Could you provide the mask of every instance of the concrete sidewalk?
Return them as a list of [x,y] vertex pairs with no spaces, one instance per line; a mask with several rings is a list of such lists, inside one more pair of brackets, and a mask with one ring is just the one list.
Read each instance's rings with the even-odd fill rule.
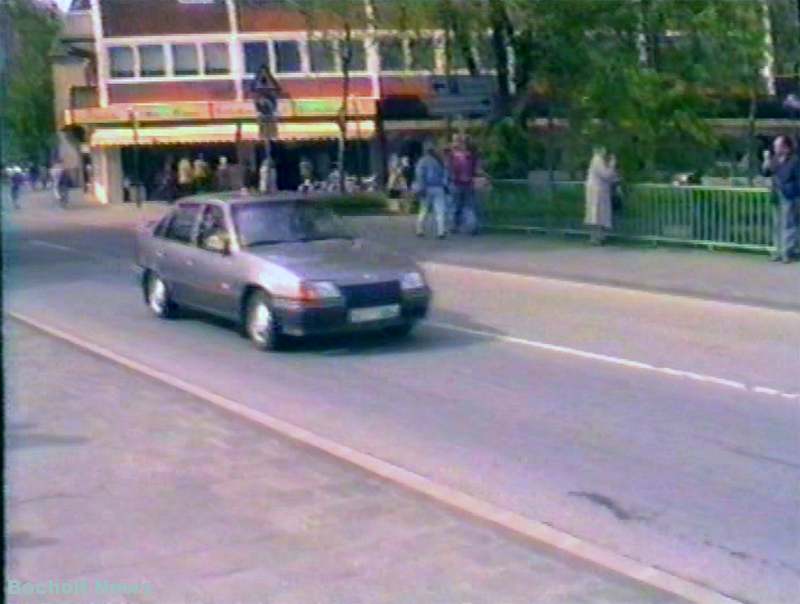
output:
[[[44,585],[69,583],[86,591],[79,597],[6,595],[15,604],[89,601],[170,604],[310,604],[406,603],[425,604],[667,603],[676,599],[549,551],[545,551],[478,524],[344,464],[212,408],[190,396],[9,320],[6,324],[6,494],[7,580]],[[111,598],[109,590],[129,591]]]
[[[431,238],[421,239],[414,236],[414,218],[406,216],[375,216],[352,219],[358,233],[386,247],[409,254],[419,260],[633,289],[747,304],[772,308],[800,311],[800,263],[785,265],[771,262],[762,254],[618,243],[611,243],[603,247],[592,246],[584,239],[538,235],[484,234],[477,237],[454,236],[442,241]],[[59,224],[109,226],[123,228],[163,215],[166,205],[149,201],[141,209],[130,203],[101,206],[85,203],[78,191],[73,191],[73,200],[67,211],[55,207],[48,192],[29,193],[23,197],[23,210],[6,214],[5,223],[31,222]]]

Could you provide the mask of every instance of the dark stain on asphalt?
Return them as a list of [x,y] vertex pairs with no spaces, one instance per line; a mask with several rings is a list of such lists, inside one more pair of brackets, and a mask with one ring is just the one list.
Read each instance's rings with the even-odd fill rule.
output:
[[579,491],[581,492],[572,491],[568,493],[571,496],[583,498],[595,504],[607,509],[618,519],[622,521],[641,520],[641,517],[626,510],[611,498],[602,494]]
[[69,436],[53,434],[33,433],[11,433],[7,435],[6,445],[9,450],[42,447],[67,446],[75,446],[85,444],[90,441],[88,438],[80,436]]
[[58,540],[46,537],[37,537],[26,531],[16,531],[7,535],[7,547],[10,549],[23,549],[54,545],[58,543]]

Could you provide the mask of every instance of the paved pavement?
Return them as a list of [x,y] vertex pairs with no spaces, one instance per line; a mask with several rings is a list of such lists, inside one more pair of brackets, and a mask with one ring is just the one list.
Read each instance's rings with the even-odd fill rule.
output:
[[[53,602],[210,603],[242,604],[517,603],[667,604],[678,600],[553,553],[529,546],[354,469],[210,407],[188,395],[11,321],[6,324],[6,496],[7,580],[43,584],[49,581],[87,586],[83,597],[7,596],[13,604]],[[108,597],[102,592],[111,584],[139,592],[127,597]]]
[[[131,265],[133,229],[137,222],[164,209],[25,210],[5,217],[5,307],[48,323],[172,375],[456,489],[607,548],[749,602],[795,604],[800,585],[800,502],[796,486],[800,477],[800,371],[800,315],[796,313],[558,280],[500,274],[447,263],[428,266],[436,297],[432,319],[407,342],[352,339],[308,343],[280,355],[255,354],[229,325],[191,315],[175,323],[154,321],[141,302]],[[399,218],[368,229],[374,240],[430,258],[492,257],[491,244],[501,256],[503,238],[453,239],[445,242],[419,241]],[[754,259],[753,270],[798,268],[770,266],[759,257],[688,251],[699,258]],[[770,273],[775,290],[792,287],[786,272]],[[749,284],[753,273],[743,272],[742,283]],[[612,247],[591,254],[615,253]]]

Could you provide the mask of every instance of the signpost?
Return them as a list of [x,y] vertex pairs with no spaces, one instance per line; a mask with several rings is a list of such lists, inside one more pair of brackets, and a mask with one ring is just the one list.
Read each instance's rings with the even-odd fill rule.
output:
[[258,117],[262,138],[264,142],[266,168],[267,172],[267,192],[273,192],[271,147],[272,139],[276,134],[277,128],[276,124],[277,120],[278,98],[280,91],[280,87],[268,68],[265,63],[260,69],[252,85],[253,100]]

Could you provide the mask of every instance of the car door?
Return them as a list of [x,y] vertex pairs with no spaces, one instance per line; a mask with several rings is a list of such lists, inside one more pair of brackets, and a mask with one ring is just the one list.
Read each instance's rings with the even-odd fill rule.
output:
[[189,203],[180,205],[175,211],[172,219],[165,229],[163,244],[157,252],[157,269],[167,284],[174,300],[179,303],[193,305],[188,277],[185,268],[190,257],[193,252],[195,233],[202,206],[198,203]]
[[223,236],[228,242],[232,241],[230,227],[223,208],[220,204],[207,204],[203,209],[197,232],[196,244],[187,256],[187,262],[184,269],[191,297],[199,308],[224,316],[235,318],[238,314],[238,305],[235,268],[235,256],[231,255],[230,250],[220,250],[206,244],[210,238]]

